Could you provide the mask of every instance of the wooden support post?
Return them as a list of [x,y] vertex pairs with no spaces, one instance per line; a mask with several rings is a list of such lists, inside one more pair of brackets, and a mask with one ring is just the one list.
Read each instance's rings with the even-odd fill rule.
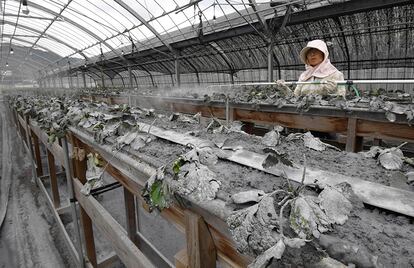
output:
[[[87,257],[92,266],[96,268],[97,266],[97,259],[96,254],[94,237],[93,230],[92,221],[82,206],[80,206],[80,215],[84,237]],[[73,147],[73,153],[72,157],[74,158],[74,175],[83,185],[86,181],[86,175],[87,165],[85,151],[82,147],[82,143],[73,135],[71,134],[72,143]]]
[[188,263],[190,268],[209,268],[216,267],[216,262],[217,254],[213,239],[207,226],[204,220],[201,216],[190,211],[187,210],[184,212],[185,216],[185,224],[187,247]]
[[136,213],[135,200],[134,196],[127,188],[123,187],[124,191],[124,197],[126,213],[126,222],[127,232],[130,239],[135,245],[139,248],[137,237],[137,226]]
[[346,151],[349,152],[357,152],[362,150],[362,145],[363,139],[364,138],[357,136],[357,129],[358,119],[356,118],[348,118],[347,136],[346,147]]
[[31,131],[31,135],[33,140],[34,152],[35,159],[36,163],[36,172],[38,177],[44,176],[43,175],[42,159],[41,157],[40,150],[39,139],[33,131]]
[[56,173],[55,160],[53,154],[48,150],[47,149],[48,164],[49,174],[51,189],[52,197],[55,209],[60,207],[60,198],[58,186]]
[[180,251],[174,256],[175,262],[175,267],[178,268],[190,268],[189,264],[188,263],[188,256],[187,251],[188,250],[184,249]]
[[[26,143],[25,139],[26,135],[25,131],[19,119],[17,121],[20,132],[22,138],[22,142],[25,143]],[[17,113],[17,117],[18,119],[20,115],[16,112]]]

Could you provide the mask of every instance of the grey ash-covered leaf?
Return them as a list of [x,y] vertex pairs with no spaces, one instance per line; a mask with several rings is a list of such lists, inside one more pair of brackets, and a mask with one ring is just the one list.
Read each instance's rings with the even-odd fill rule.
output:
[[245,209],[239,210],[234,212],[228,217],[227,222],[233,238],[236,242],[237,248],[240,252],[245,253],[243,252],[248,252],[250,248],[248,239],[253,231],[253,222],[255,219],[254,215],[255,215],[258,209],[258,204],[249,207]]
[[329,186],[326,186],[323,191],[319,195],[319,205],[329,219],[330,219],[331,223],[339,224],[341,225],[345,223],[348,218],[353,207],[351,202],[348,199],[342,192],[340,188],[333,187]]
[[252,202],[258,202],[262,199],[265,194],[264,191],[260,190],[250,190],[248,191],[240,192],[232,195],[231,197],[232,201],[236,204],[242,204]]
[[327,232],[330,228],[330,221],[329,219],[319,206],[317,197],[307,196],[300,196],[292,202],[292,207],[290,215],[290,226],[296,233],[300,238],[307,239],[312,239],[312,237],[318,238],[321,233]]
[[402,167],[404,161],[403,160],[404,156],[402,152],[399,148],[389,148],[391,149],[386,149],[382,151],[378,157],[378,160],[381,165],[386,169],[391,170],[400,170]]
[[274,166],[282,167],[285,166],[293,167],[294,163],[288,159],[287,153],[279,151],[274,148],[265,148],[263,151],[268,154],[262,164],[262,167],[266,169],[270,168]]
[[254,261],[254,262],[249,265],[248,264],[248,268],[264,268],[268,266],[269,262],[273,259],[281,259],[286,247],[284,242],[281,238],[275,245],[267,250],[257,258]]
[[312,132],[306,132],[303,136],[304,145],[309,148],[318,151],[323,151],[327,149],[325,148],[329,148],[334,149],[339,151],[339,149],[334,146],[331,145],[323,142],[318,138],[314,137],[311,133]]
[[283,131],[283,127],[277,126],[270,131],[265,134],[262,139],[262,144],[271,147],[277,146],[280,142],[281,136],[280,132]]
[[185,164],[181,167],[179,172],[176,177],[176,179],[171,181],[171,190],[178,194],[185,196],[189,196],[193,198],[198,201],[204,201],[211,200],[215,199],[221,183],[217,178],[216,173],[212,171],[206,166],[202,164],[198,164],[194,162]]

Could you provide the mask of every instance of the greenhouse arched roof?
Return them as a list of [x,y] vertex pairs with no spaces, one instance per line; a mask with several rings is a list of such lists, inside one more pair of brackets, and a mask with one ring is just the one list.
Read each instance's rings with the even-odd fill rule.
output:
[[129,67],[147,72],[174,73],[174,59],[181,58],[181,73],[219,72],[232,73],[249,68],[267,68],[267,47],[271,42],[275,66],[279,69],[304,68],[296,55],[309,39],[322,38],[332,43],[332,60],[347,70],[391,65],[404,67],[413,65],[413,22],[414,18],[412,1],[385,0],[373,1],[302,0],[298,1],[273,0],[98,0],[0,0],[2,18],[0,66],[3,72],[9,69],[37,76],[41,73],[48,75],[64,71],[100,70],[111,79]]

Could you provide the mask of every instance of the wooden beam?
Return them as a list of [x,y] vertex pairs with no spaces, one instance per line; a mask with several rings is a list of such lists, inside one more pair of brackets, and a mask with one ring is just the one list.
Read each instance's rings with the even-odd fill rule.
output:
[[347,132],[346,151],[349,152],[357,152],[362,150],[362,144],[363,138],[359,136],[357,136],[358,128],[358,119],[356,118],[350,118],[348,119]]
[[36,163],[36,172],[38,177],[44,176],[43,175],[42,158],[41,159],[40,151],[40,147],[39,140],[36,134],[31,129],[31,135],[33,140],[34,152],[35,159]]
[[212,268],[216,267],[217,252],[213,240],[206,223],[201,216],[190,211],[186,210],[184,213],[185,217],[185,225],[186,233],[187,249],[188,261],[189,267],[194,268]]
[[267,123],[274,124],[276,123],[285,127],[326,132],[332,132],[339,133],[346,132],[346,125],[347,119],[338,117],[323,117],[311,115],[299,114],[286,113],[274,112],[266,112],[249,110],[234,108],[234,120],[238,120],[242,121],[258,123]]
[[[27,125],[25,121],[22,116],[21,117],[19,113],[17,113],[17,115],[20,125],[20,126],[25,132],[27,129]],[[22,134],[23,136],[23,133]]]
[[60,198],[58,186],[56,173],[55,162],[53,154],[48,150],[47,149],[48,164],[49,174],[51,189],[52,197],[55,208],[59,208],[60,206]]
[[128,237],[127,232],[122,227],[105,209],[96,199],[91,196],[85,196],[80,192],[82,184],[78,179],[74,179],[74,188],[76,197],[80,204],[85,210],[89,217],[94,219],[94,224],[111,243],[115,252],[116,252],[118,256],[126,267],[143,268],[150,268],[154,266],[147,258]]
[[120,261],[118,256],[117,256],[115,252],[111,252],[98,263],[98,268],[104,268],[115,267],[115,263],[116,264]]
[[55,209],[53,202],[50,198],[48,193],[42,182],[38,177],[37,180],[37,184],[39,187],[42,193],[45,197],[48,204],[52,212],[52,214],[56,221],[58,229],[62,234],[64,238],[64,242],[65,242],[69,250],[69,252],[71,256],[76,263],[78,267],[82,267],[80,263],[80,261],[78,253],[71,239],[68,234],[60,217],[58,213]]
[[[80,208],[80,215],[84,237],[87,257],[93,267],[97,268],[97,261],[95,245],[93,230],[92,221],[85,210],[85,209],[82,205]],[[72,144],[73,148],[73,155],[72,155],[74,163],[73,168],[74,166],[74,173],[75,177],[79,180],[79,183],[86,184],[86,174],[87,166],[86,157],[84,149],[80,148],[78,139],[73,135],[71,135]]]
[[359,136],[367,137],[371,137],[380,139],[401,141],[414,142],[414,127],[413,125],[393,123],[391,122],[380,122],[365,120],[358,120],[358,125],[357,132]]
[[63,214],[70,213],[70,209],[71,209],[70,205],[65,205],[67,206],[63,206],[56,209],[56,210],[59,215]]
[[174,257],[175,261],[175,267],[178,268],[190,268],[189,264],[187,250],[185,249],[183,249],[177,253]]
[[29,124],[31,129],[43,144],[53,155],[56,160],[58,161],[61,166],[64,166],[64,159],[63,150],[61,146],[56,141],[52,144],[48,142],[48,135],[37,126],[33,124]]
[[26,143],[26,141],[25,136],[26,138],[25,128],[26,124],[23,119],[20,115],[20,114],[16,112],[16,113],[18,120],[17,122],[21,137],[22,137],[22,141],[25,145]]
[[127,189],[123,187],[124,193],[124,198],[126,214],[126,224],[128,236],[133,243],[139,247],[137,237],[137,225],[136,216],[135,199],[133,194]]

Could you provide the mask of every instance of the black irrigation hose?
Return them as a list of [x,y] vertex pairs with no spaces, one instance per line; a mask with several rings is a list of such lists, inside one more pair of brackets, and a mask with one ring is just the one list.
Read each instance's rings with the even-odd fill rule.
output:
[[94,189],[90,191],[90,195],[95,196],[106,192],[120,187],[121,186],[122,186],[120,182],[113,182],[115,183],[108,184],[98,188]]

